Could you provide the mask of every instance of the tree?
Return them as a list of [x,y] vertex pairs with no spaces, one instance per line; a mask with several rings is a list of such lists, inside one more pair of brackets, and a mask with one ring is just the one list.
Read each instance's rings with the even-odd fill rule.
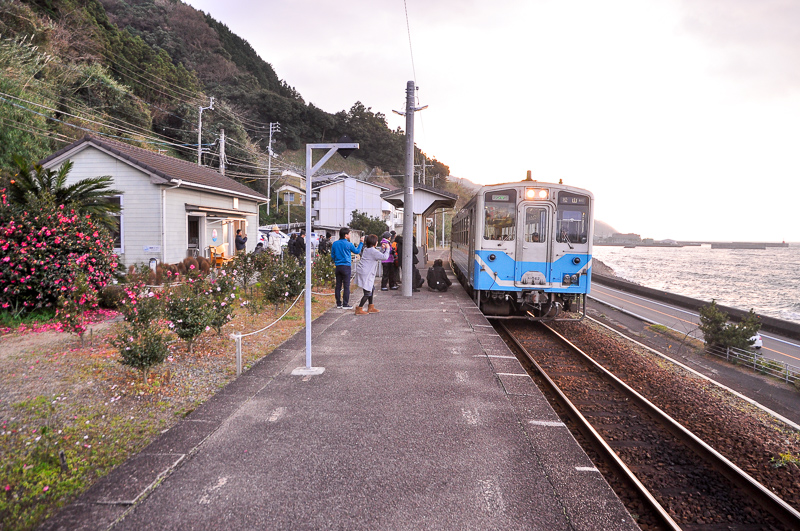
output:
[[8,190],[8,201],[23,210],[36,210],[44,205],[61,206],[67,211],[74,210],[78,216],[91,215],[95,221],[110,227],[115,223],[110,214],[120,210],[119,205],[108,201],[108,197],[123,194],[118,190],[112,189],[113,179],[109,176],[83,179],[71,185],[66,185],[67,177],[73,166],[72,161],[65,162],[58,170],[48,170],[37,164],[31,166],[21,157],[15,155],[14,160],[17,167],[17,174],[10,180]]
[[718,346],[724,348],[732,347],[742,349],[748,349],[753,343],[752,338],[758,331],[761,325],[760,320],[752,309],[743,320],[737,323],[729,323],[727,314],[719,309],[714,299],[711,304],[700,308],[700,329],[704,335],[706,344]]
[[364,213],[354,210],[352,213],[352,218],[349,227],[354,230],[361,230],[365,235],[372,234],[379,236],[384,232],[388,230],[388,225],[376,217],[371,217]]

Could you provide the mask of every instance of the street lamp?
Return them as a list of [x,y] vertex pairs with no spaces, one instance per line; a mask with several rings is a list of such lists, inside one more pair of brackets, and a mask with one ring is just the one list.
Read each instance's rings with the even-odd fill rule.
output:
[[[311,144],[306,144],[306,206],[305,215],[306,234],[309,240],[312,232],[311,202],[312,192],[312,177],[338,150],[345,159],[355,150],[359,148],[359,143],[353,143],[348,136],[344,135],[337,143]],[[306,367],[298,367],[292,371],[292,375],[318,375],[324,372],[324,367],[312,367],[311,342],[311,260],[310,245],[307,244],[305,258],[305,321],[306,343]],[[313,149],[328,149],[327,153],[313,167]]]

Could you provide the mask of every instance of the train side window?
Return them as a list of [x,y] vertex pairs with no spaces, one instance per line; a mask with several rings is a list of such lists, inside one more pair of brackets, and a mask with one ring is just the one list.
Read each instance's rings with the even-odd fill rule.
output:
[[524,233],[525,241],[531,243],[537,243],[544,242],[547,234],[547,210],[543,208],[529,207],[526,210],[525,218]]

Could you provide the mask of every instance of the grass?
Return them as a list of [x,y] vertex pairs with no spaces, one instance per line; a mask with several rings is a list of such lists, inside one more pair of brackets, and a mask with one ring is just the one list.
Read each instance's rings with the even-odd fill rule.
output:
[[[118,325],[104,324],[105,328],[95,332],[94,345],[80,348],[76,337],[46,327],[46,335],[28,331],[9,332],[0,337],[0,435],[0,457],[4,466],[0,470],[0,529],[33,529],[77,497],[94,483],[182,419],[235,377],[235,344],[227,338],[232,331],[247,332],[260,329],[281,315],[273,311],[250,312],[241,309],[218,337],[213,331],[201,335],[192,354],[187,353],[185,342],[175,341],[170,347],[170,356],[165,363],[154,368],[147,383],[142,382],[140,373],[119,363],[119,355],[109,341]],[[244,366],[249,368],[302,328],[304,311],[301,301],[289,314],[266,333],[248,337],[243,342]],[[320,297],[321,302],[312,305],[312,316],[317,317],[332,305],[332,297]],[[18,347],[27,342],[34,346],[28,348]]]
[[41,324],[48,323],[55,317],[55,310],[37,310],[33,312],[23,314],[7,310],[0,313],[0,328],[12,329],[17,329],[21,326],[31,328]]
[[781,453],[777,459],[773,457],[769,460],[774,468],[780,468],[792,465],[796,467],[800,467],[800,457],[795,456],[790,453]]

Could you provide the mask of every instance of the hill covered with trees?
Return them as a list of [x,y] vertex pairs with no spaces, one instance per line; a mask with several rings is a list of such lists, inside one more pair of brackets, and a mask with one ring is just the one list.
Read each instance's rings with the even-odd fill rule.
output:
[[[34,162],[91,131],[193,161],[197,160],[199,107],[209,107],[212,96],[215,106],[202,112],[203,165],[219,166],[219,130],[225,128],[227,174],[265,192],[269,123],[280,122],[280,132],[273,137],[274,153],[301,149],[308,142],[333,142],[346,133],[362,147],[354,156],[360,158],[374,176],[382,176],[384,182],[404,173],[404,133],[400,130],[389,130],[385,117],[356,99],[351,109],[332,114],[310,104],[243,40],[210,16],[176,0],[11,0],[0,3],[0,171],[12,171],[14,154]],[[431,174],[449,175],[449,167],[417,150],[416,161],[434,165]],[[282,169],[303,170],[279,157],[272,160],[273,176]]]

